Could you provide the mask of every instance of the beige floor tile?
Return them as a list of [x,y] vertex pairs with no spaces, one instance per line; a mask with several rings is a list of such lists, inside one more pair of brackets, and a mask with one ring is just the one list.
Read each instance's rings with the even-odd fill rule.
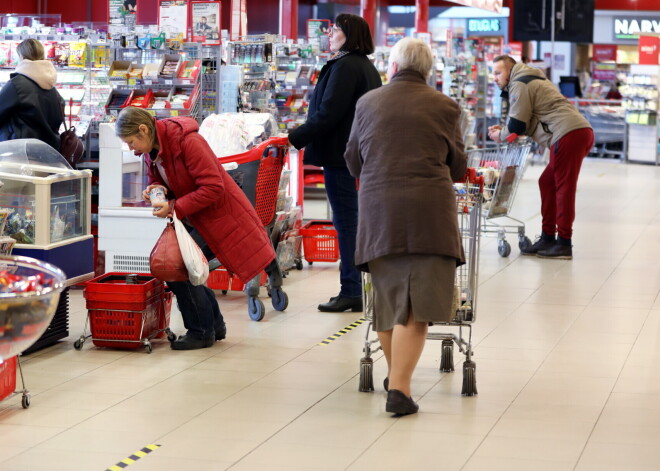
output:
[[481,443],[474,455],[475,458],[495,457],[500,458],[532,460],[567,462],[576,462],[582,452],[586,440],[562,440],[538,439],[515,437],[516,438],[494,436],[491,434]]
[[570,440],[585,442],[588,438],[594,427],[594,422],[578,422],[542,420],[513,419],[505,416],[500,419],[489,432],[490,437],[520,438],[532,440],[555,440],[559,441]]
[[637,469],[641,467],[652,465],[657,469],[657,463],[660,462],[660,450],[655,446],[649,446],[645,444],[609,443],[603,443],[589,442],[585,448],[580,460],[580,468],[586,469],[590,468],[593,469],[598,466],[609,467],[614,470],[617,466],[621,469]]
[[101,453],[82,449],[74,450],[57,450],[31,449],[14,457],[0,465],[0,469],[4,471],[23,471],[27,470],[34,471],[69,471],[73,469],[88,469],[93,470],[97,469],[102,470],[114,465],[119,461],[129,456],[132,452],[123,455],[110,453]]
[[282,468],[289,466],[292,461],[294,466],[299,469],[322,470],[331,470],[344,469],[362,454],[360,448],[346,448],[326,446],[308,446],[304,444],[288,444],[272,440],[262,445],[247,456],[243,458],[238,469],[249,470],[249,469]]
[[12,446],[8,446],[2,445],[4,446],[0,446],[0,469],[2,469],[4,463],[8,463],[14,457],[28,450],[28,448],[18,447]]
[[492,471],[527,471],[531,470],[538,471],[572,471],[574,467],[574,461],[563,462],[553,461],[545,461],[537,459],[527,460],[512,458],[497,458],[489,456],[485,457],[472,457],[461,470],[466,471],[481,471],[485,470]]

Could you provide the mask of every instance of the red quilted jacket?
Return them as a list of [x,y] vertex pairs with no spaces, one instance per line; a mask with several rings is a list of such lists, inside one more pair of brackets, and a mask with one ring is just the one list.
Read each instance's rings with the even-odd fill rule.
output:
[[165,119],[156,121],[157,136],[160,147],[158,155],[161,159],[170,185],[166,185],[158,170],[147,157],[150,184],[160,184],[169,188],[168,196],[174,195],[176,215],[181,219],[185,218],[199,232],[213,252],[228,270],[246,282],[260,273],[275,257],[274,249],[253,207],[243,192],[223,168],[206,141],[198,132],[199,127],[195,119],[183,117]]

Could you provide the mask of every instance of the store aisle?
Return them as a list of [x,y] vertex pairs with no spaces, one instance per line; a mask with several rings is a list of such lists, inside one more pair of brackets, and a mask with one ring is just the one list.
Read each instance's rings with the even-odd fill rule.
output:
[[[440,343],[428,342],[413,383],[413,395],[419,402],[420,414],[394,420],[384,410],[384,359],[377,355],[374,378],[376,393],[358,393],[358,369],[365,327],[356,328],[325,347],[317,343],[359,318],[356,313],[334,314],[316,312],[316,305],[337,293],[337,265],[316,263],[290,275],[284,282],[291,301],[286,313],[277,313],[268,306],[266,317],[260,324],[248,320],[243,293],[217,294],[228,323],[228,338],[209,349],[176,353],[161,341],[151,353],[96,349],[87,342],[80,353],[71,347],[82,328],[85,310],[81,291],[72,292],[71,337],[56,346],[25,358],[24,373],[33,397],[30,409],[21,410],[19,396],[0,403],[0,471],[105,470],[151,443],[161,447],[130,465],[130,470],[378,470],[399,469],[403,462],[410,470],[645,470],[658,469],[660,432],[660,341],[660,243],[660,168],[588,160],[584,165],[578,193],[573,262],[520,257],[516,246],[507,260],[498,256],[494,239],[483,239],[479,303],[474,331],[478,397],[461,397],[460,355],[455,355],[457,373],[439,374]],[[513,213],[527,221],[530,238],[540,231],[540,205],[536,180],[542,168],[530,166],[519,190]],[[179,316],[173,312],[175,330],[182,331]]]

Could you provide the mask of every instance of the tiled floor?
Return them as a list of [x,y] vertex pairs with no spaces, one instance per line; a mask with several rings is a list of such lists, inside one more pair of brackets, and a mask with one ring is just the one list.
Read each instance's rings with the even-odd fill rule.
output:
[[[374,393],[358,393],[358,367],[366,326],[353,330],[326,347],[317,343],[360,317],[357,313],[322,314],[314,306],[337,292],[337,265],[317,263],[291,273],[284,284],[291,300],[288,311],[281,313],[269,309],[263,322],[249,321],[243,293],[217,294],[229,328],[228,339],[202,351],[174,352],[162,341],[151,353],[97,349],[88,343],[78,352],[71,345],[80,333],[85,314],[81,291],[72,292],[71,335],[64,343],[24,358],[24,374],[32,395],[32,407],[22,410],[17,396],[0,403],[0,471],[105,470],[150,443],[162,446],[130,466],[130,470],[380,470],[407,468],[413,470],[654,470],[660,467],[660,373],[660,263],[660,168],[587,160],[581,177],[573,262],[520,257],[516,246],[507,260],[497,255],[495,239],[483,238],[479,302],[474,332],[479,396],[461,397],[460,355],[456,352],[457,373],[442,374],[438,372],[440,344],[429,341],[414,379],[413,393],[420,405],[419,415],[395,419],[384,412],[384,360],[376,354]],[[526,221],[530,237],[539,232],[539,199],[536,181],[541,168],[530,167],[519,189],[513,213]],[[173,325],[181,332],[180,316],[173,314]]]

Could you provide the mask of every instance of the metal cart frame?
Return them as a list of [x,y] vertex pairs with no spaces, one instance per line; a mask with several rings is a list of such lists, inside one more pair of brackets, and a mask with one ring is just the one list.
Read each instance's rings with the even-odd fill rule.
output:
[[[532,245],[531,241],[525,234],[525,223],[511,216],[510,211],[513,204],[518,186],[524,173],[526,162],[530,153],[531,143],[530,139],[522,139],[517,142],[502,146],[468,150],[468,166],[477,169],[484,177],[484,199],[482,232],[496,234],[498,241],[498,252],[501,257],[508,257],[511,252],[511,245],[506,239],[506,233],[517,234],[519,250],[521,250]],[[500,222],[503,218],[508,221]]]
[[[430,332],[426,335],[428,340],[442,340],[442,347],[439,372],[454,372],[453,348],[455,343],[466,358],[463,364],[463,377],[462,394],[468,396],[477,395],[476,378],[476,364],[472,359],[473,354],[472,339],[472,324],[476,319],[480,238],[482,218],[482,209],[484,186],[482,177],[477,177],[474,169],[469,169],[467,178],[464,183],[455,186],[458,222],[467,263],[457,268],[453,309],[455,315],[451,322],[433,323],[433,326],[450,327],[458,327],[458,333]],[[371,276],[367,272],[363,276],[363,292],[364,310],[367,328],[363,350],[364,356],[360,361],[359,392],[374,392],[373,377],[373,354],[382,349],[377,339],[370,340],[371,327],[375,308]],[[467,336],[463,334],[467,329]]]

